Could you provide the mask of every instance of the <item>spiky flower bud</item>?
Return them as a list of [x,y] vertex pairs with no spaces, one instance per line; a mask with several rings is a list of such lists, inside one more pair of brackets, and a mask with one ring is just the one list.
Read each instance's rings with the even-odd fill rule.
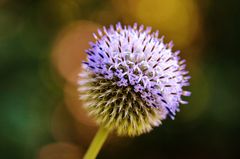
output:
[[88,61],[83,63],[83,70],[80,75],[79,86],[79,90],[81,93],[81,97],[85,102],[85,106],[91,115],[96,119],[97,123],[107,128],[116,130],[118,135],[124,135],[135,136],[149,131],[154,127],[159,125],[168,115],[173,119],[177,110],[179,112],[179,103],[186,104],[181,98],[181,96],[189,96],[190,92],[182,90],[182,87],[189,85],[188,81],[190,77],[185,75],[188,73],[185,69],[185,60],[180,60],[179,51],[173,52],[172,49],[173,43],[163,44],[163,37],[158,38],[158,32],[151,33],[151,28],[147,26],[146,30],[142,24],[139,28],[135,23],[133,27],[129,26],[122,26],[119,22],[114,29],[112,25],[107,30],[104,26],[102,30],[98,30],[98,35],[94,34],[96,41],[90,43],[91,48],[86,51],[88,55]]

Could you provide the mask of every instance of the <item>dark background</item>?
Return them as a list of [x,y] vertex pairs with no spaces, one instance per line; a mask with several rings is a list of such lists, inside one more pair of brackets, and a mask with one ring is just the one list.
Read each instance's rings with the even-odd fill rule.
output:
[[153,158],[168,159],[173,158],[196,159],[209,158],[226,159],[240,157],[239,153],[240,107],[239,101],[240,79],[239,63],[240,11],[240,1],[234,0],[167,0],[73,0],[0,0],[0,122],[1,126],[0,137],[0,159],[30,159],[34,158],[43,159],[73,159],[81,158],[88,146],[97,128],[82,109],[78,98],[76,82],[77,74],[80,70],[80,64],[85,56],[84,51],[88,46],[88,41],[92,39],[92,32],[96,31],[97,27],[104,25],[114,24],[119,21],[125,24],[132,24],[136,22],[153,27],[153,30],[160,30],[160,34],[165,35],[165,41],[174,40],[175,49],[181,49],[181,56],[187,59],[188,69],[192,78],[191,85],[188,89],[192,92],[192,96],[187,98],[190,104],[181,106],[181,110],[174,121],[168,119],[159,127],[147,134],[134,138],[128,138],[118,137],[112,134],[100,153],[98,158],[133,158],[146,159]]

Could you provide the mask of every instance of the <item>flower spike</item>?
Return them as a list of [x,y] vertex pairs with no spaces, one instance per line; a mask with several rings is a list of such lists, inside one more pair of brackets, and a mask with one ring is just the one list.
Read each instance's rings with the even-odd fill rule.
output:
[[162,122],[168,116],[173,119],[179,109],[179,103],[188,104],[180,98],[183,96],[190,96],[190,92],[183,90],[183,86],[188,86],[190,77],[185,69],[185,60],[180,60],[179,51],[172,52],[173,42],[166,44],[163,41],[163,37],[159,38],[157,32],[151,32],[151,27],[145,27],[136,23],[132,26],[122,26],[119,22],[115,27],[111,25],[110,28],[103,27],[97,34],[93,34],[96,41],[90,43],[91,47],[86,52],[88,56],[88,60],[83,63],[83,70],[81,73],[79,81],[79,90],[82,98],[85,102],[84,106],[88,110],[89,114],[95,118],[98,124],[110,130],[115,130],[119,136],[136,136],[150,131],[154,127],[159,126]]

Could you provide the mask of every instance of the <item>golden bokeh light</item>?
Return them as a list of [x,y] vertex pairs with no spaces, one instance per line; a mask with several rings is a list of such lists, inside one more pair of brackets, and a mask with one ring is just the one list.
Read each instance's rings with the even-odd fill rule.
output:
[[[73,116],[72,116],[64,105],[59,105],[61,106],[56,107],[52,116],[51,127],[51,129],[52,135],[56,141],[61,142],[70,142],[77,143],[82,146],[84,147],[89,145],[97,130],[97,128],[96,126],[92,126],[86,125],[86,123],[82,124],[83,121],[79,122],[79,118],[78,120],[75,120]],[[87,115],[82,113],[83,117]],[[81,105],[78,106],[81,107]],[[87,122],[88,124],[88,121],[86,121]]]
[[196,5],[193,0],[180,0],[182,1],[176,0],[140,0],[137,4],[137,10],[135,15],[137,20],[141,23],[152,26],[155,28],[159,28],[160,32],[166,34],[169,39],[174,41],[178,46],[185,47],[191,44],[191,42],[195,39],[200,28],[200,21],[199,16],[198,9]]
[[128,24],[129,23],[138,22],[139,24],[143,24],[147,26],[151,26],[155,29],[157,29],[160,31],[160,35],[165,35],[167,38],[167,40],[173,40],[177,46],[182,48],[187,47],[193,43],[198,37],[201,32],[201,21],[199,11],[197,5],[194,0],[180,0],[182,1],[176,0],[131,0],[113,0],[112,2],[113,6],[116,10],[121,16],[123,22]]
[[73,23],[66,27],[59,33],[53,46],[52,53],[52,57],[53,63],[60,75],[67,81],[73,84],[76,84],[78,72],[80,71],[82,61],[86,58],[86,55],[84,51],[89,47],[89,41],[95,40],[94,39],[91,33],[96,32],[96,30],[100,26],[92,22],[86,21],[79,21]]
[[77,90],[77,86],[73,85],[72,85],[69,83],[67,83],[64,88],[64,98],[65,104],[67,108],[74,118],[76,120],[84,125],[92,127],[96,127],[96,125],[94,121],[87,115],[87,112],[83,107],[80,100],[79,99],[79,92]]
[[81,159],[83,155],[82,152],[79,147],[73,144],[68,143],[64,143],[58,142],[60,143],[55,143],[49,144],[41,148],[39,152],[38,151],[38,155],[37,159]]
[[140,1],[138,0],[111,0],[111,3],[114,9],[114,10],[119,16],[122,21],[122,22],[127,24],[135,22],[133,20],[133,15],[135,15],[136,11],[136,4]]

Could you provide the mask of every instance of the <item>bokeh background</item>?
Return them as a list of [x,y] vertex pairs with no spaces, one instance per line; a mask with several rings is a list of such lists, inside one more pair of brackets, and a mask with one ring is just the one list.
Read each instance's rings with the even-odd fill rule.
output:
[[180,49],[182,58],[187,59],[187,68],[192,76],[190,89],[192,96],[187,98],[191,104],[181,106],[181,110],[174,121],[167,119],[164,124],[150,133],[134,138],[116,137],[113,133],[108,139],[98,157],[104,159],[170,159],[174,158],[195,159],[211,158],[228,159],[240,157],[239,153],[240,133],[240,107],[239,103],[240,76],[238,56],[239,52],[240,22],[240,1],[236,0],[0,0],[0,120],[0,159],[81,159],[97,129],[93,121],[87,117],[86,113],[81,107],[76,88],[77,75],[80,70],[80,63],[85,57],[84,50],[89,47],[88,42],[93,40],[92,34],[99,27],[116,23],[120,21],[124,24],[132,24],[136,22],[153,27],[153,30],[160,30],[160,34],[165,35],[165,42],[174,41],[175,45],[174,49]]

